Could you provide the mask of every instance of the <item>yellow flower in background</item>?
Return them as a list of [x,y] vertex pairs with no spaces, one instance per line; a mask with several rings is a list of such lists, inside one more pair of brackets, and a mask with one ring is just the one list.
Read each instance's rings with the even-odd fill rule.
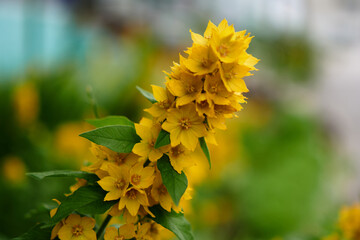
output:
[[3,159],[2,171],[4,178],[8,181],[12,183],[17,184],[24,182],[25,180],[26,167],[24,163],[19,157],[15,156],[8,156]]
[[57,128],[55,134],[55,147],[58,153],[62,156],[70,157],[80,159],[82,159],[88,151],[89,146],[89,142],[82,138],[79,138],[79,134],[88,130],[91,128],[82,123],[78,122],[67,122],[69,123],[64,123]]
[[191,151],[186,148],[181,144],[178,145],[170,148],[169,151],[168,155],[170,159],[170,162],[174,169],[180,174],[184,168],[190,167],[194,165],[195,165],[195,161],[192,158]]
[[60,240],[96,240],[96,234],[94,230],[93,229],[95,226],[95,221],[93,218],[87,217],[82,217],[76,214],[70,214],[72,215],[68,216],[58,233],[58,236]]
[[152,185],[154,178],[154,167],[146,167],[144,168],[142,163],[139,163],[135,165],[130,169],[130,182],[134,188],[140,189],[144,189]]
[[120,210],[126,207],[126,208],[132,216],[136,216],[139,210],[140,206],[141,205],[146,207],[149,206],[147,196],[144,190],[142,190],[134,188],[129,188],[123,197],[121,197],[119,204],[119,208]]
[[133,224],[127,224],[120,226],[118,229],[114,227],[110,227],[106,228],[105,234],[104,237],[105,240],[122,240],[134,238],[136,236],[135,229],[135,225]]
[[17,87],[14,92],[13,97],[13,103],[15,112],[15,116],[17,120],[22,127],[26,127],[35,122],[37,118],[39,110],[39,100],[38,93],[35,87],[32,83],[28,82],[22,85]]
[[360,204],[358,203],[351,206],[347,206],[342,208],[340,212],[339,221],[339,227],[342,231],[345,237],[350,240],[356,240],[360,239]]
[[162,181],[160,173],[158,172],[154,181],[154,184],[152,185],[151,194],[152,197],[155,201],[160,203],[161,207],[170,212],[173,205],[173,201],[166,188]]
[[[163,153],[165,152],[164,148],[155,148],[155,143],[157,139],[159,133],[161,129],[160,125],[156,126],[152,124],[151,126],[148,125],[149,123],[148,119],[143,118],[140,124],[135,124],[136,133],[141,137],[141,142],[135,144],[132,150],[133,152],[134,153],[140,156],[147,158],[151,161],[155,161],[162,157]],[[151,119],[150,122],[152,123]]]
[[168,108],[169,109],[173,105],[175,98],[167,89],[158,86],[152,85],[152,88],[154,97],[157,101],[157,103],[154,103],[149,109],[145,109],[146,112],[150,113],[153,117],[158,118],[158,121],[163,121],[166,117]]
[[176,102],[176,106],[182,106],[187,104],[197,99],[197,97],[201,94],[202,90],[203,83],[201,77],[198,77],[186,72],[182,72],[179,79],[171,79],[166,82],[167,87],[172,94],[177,97]]
[[118,199],[124,195],[126,190],[129,185],[130,180],[129,169],[127,166],[118,167],[114,165],[113,166],[109,166],[108,169],[109,176],[107,176],[98,181],[98,184],[106,191],[108,191],[104,199],[106,201],[114,200]]

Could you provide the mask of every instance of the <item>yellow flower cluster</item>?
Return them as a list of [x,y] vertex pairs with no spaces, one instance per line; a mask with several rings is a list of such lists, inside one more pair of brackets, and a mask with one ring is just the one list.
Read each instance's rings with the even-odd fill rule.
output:
[[[245,98],[242,94],[248,90],[242,78],[251,75],[250,70],[257,70],[254,66],[259,60],[246,52],[252,38],[245,31],[235,32],[234,27],[224,20],[217,26],[210,22],[203,36],[192,32],[193,45],[185,51],[187,57],[180,56],[180,63],[175,63],[166,77],[166,88],[152,86],[154,97],[156,101],[150,108],[144,110],[152,115],[152,119],[144,118],[135,126],[136,134],[142,138],[140,142],[134,145],[131,153],[117,153],[103,146],[93,144],[91,150],[96,157],[98,161],[82,170],[95,173],[100,179],[97,183],[107,192],[104,201],[118,201],[111,209],[109,214],[113,216],[122,216],[126,223],[118,229],[111,227],[106,229],[105,239],[159,239],[158,229],[160,225],[144,217],[148,215],[155,217],[148,207],[159,205],[168,212],[174,211],[180,212],[183,200],[190,199],[188,186],[178,205],[175,204],[163,182],[162,176],[157,166],[157,161],[165,154],[169,157],[171,165],[175,171],[179,173],[195,164],[192,156],[198,145],[199,138],[204,138],[207,142],[217,144],[214,135],[215,129],[226,129],[225,120],[234,116],[237,111],[241,110],[241,103],[245,103]],[[160,132],[169,134],[170,143],[160,147],[155,146]],[[60,230],[58,236],[61,237],[61,229],[68,225],[69,220],[65,220],[65,224]]]

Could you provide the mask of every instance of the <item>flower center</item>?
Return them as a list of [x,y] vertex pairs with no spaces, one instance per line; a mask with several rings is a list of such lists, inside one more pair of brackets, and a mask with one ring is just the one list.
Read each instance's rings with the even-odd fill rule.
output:
[[177,157],[183,153],[184,151],[177,146],[173,148],[172,147],[170,151],[172,156],[175,157]]
[[170,106],[170,104],[168,100],[166,100],[158,102],[159,107],[166,109],[168,109]]
[[191,123],[189,119],[188,118],[184,118],[180,120],[180,127],[184,130],[186,130],[190,128],[191,127]]
[[74,227],[73,225],[72,231],[72,235],[77,237],[83,234],[83,227],[79,225],[75,225]]
[[218,92],[218,88],[217,85],[212,85],[209,90],[210,90],[211,93],[217,93]]
[[127,197],[132,200],[136,199],[136,190],[134,189],[131,190],[127,192]]
[[210,66],[212,62],[208,59],[204,58],[203,57],[201,64],[202,62],[202,66],[206,68]]
[[224,57],[228,55],[228,46],[226,46],[226,45],[222,43],[217,49],[222,57]]
[[188,86],[187,91],[189,93],[194,93],[196,89],[193,85],[189,85],[191,86]]
[[133,185],[136,185],[140,184],[141,180],[141,176],[136,174],[135,174],[131,176],[131,181]]
[[164,195],[167,194],[167,190],[165,186],[162,184],[159,188],[158,190],[160,195]]
[[125,179],[117,179],[119,180],[115,181],[114,186],[115,184],[115,187],[119,189],[123,189],[124,188],[126,184],[124,180]]
[[155,144],[155,139],[151,139],[153,140],[149,141],[149,144],[150,148],[154,148]]

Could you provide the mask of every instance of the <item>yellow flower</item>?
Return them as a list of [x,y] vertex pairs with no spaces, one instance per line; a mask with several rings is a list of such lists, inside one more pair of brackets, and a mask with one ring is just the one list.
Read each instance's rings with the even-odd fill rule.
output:
[[108,169],[109,176],[107,176],[98,181],[98,184],[106,191],[108,191],[104,199],[106,201],[114,200],[118,199],[124,195],[126,190],[129,185],[130,179],[129,172],[129,168],[126,166],[118,167],[114,165],[113,166],[109,166]]
[[225,18],[219,25],[219,27],[212,30],[212,35],[210,41],[210,45],[221,62],[225,62],[229,63],[237,61],[243,52],[248,48],[251,38],[249,35],[244,35],[245,32],[240,32],[240,34],[235,34],[234,28],[231,24],[229,27]]
[[65,221],[63,226],[61,228],[58,233],[58,236],[60,240],[96,240],[96,234],[94,230],[93,229],[95,225],[95,221],[93,218],[87,217],[82,217],[76,214],[71,214]]
[[355,240],[360,239],[360,204],[354,204],[353,206],[343,207],[341,211],[340,210],[339,225],[340,229],[342,230],[345,237],[350,240]]
[[79,189],[79,188],[87,185],[87,180],[78,178],[75,179],[77,180],[76,184],[72,185],[70,188],[71,193],[72,193]]
[[203,93],[197,98],[196,103],[196,109],[197,113],[201,116],[205,115],[208,116],[214,116],[215,114],[214,110],[214,106],[212,102],[207,96],[205,93]]
[[142,163],[139,163],[135,165],[130,169],[130,182],[134,188],[140,189],[144,189],[150,186],[153,182],[154,178],[153,174],[154,172],[154,168],[152,167],[146,167],[144,168]]
[[242,78],[252,75],[252,74],[248,72],[252,69],[244,65],[241,65],[237,63],[222,63],[221,66],[220,70],[221,78],[222,79],[225,86],[228,91],[241,92],[246,92],[250,91],[248,90],[244,81]]
[[201,77],[194,76],[193,74],[185,72],[182,72],[179,79],[172,79],[167,81],[166,83],[167,87],[169,90],[173,95],[178,97],[176,100],[176,106],[182,106],[187,104],[195,100],[201,94],[203,86],[203,81],[202,83]]
[[155,201],[160,203],[161,207],[170,212],[173,205],[173,201],[166,188],[162,181],[160,173],[157,173],[155,178],[154,183],[151,190],[151,195],[152,197]]
[[187,51],[185,51],[189,54],[188,59],[184,60],[184,66],[196,75],[202,75],[214,72],[217,67],[217,63],[218,59],[213,49],[207,46],[195,44]]
[[158,224],[153,221],[149,222],[141,223],[138,223],[138,230],[137,234],[136,239],[141,240],[158,240],[163,239],[162,227]]
[[139,123],[141,124],[135,124],[136,133],[142,138],[141,142],[134,145],[132,151],[136,154],[147,158],[151,161],[155,161],[159,159],[163,155],[164,149],[165,148],[155,148],[155,144],[159,133],[161,129],[160,125],[156,126],[155,125],[149,126],[148,124],[148,120],[144,119]]
[[121,197],[119,204],[119,208],[120,210],[126,207],[126,208],[132,216],[136,216],[139,210],[140,206],[141,205],[145,206],[149,206],[148,200],[146,194],[144,190],[137,189],[132,187],[128,189],[123,197]]
[[175,98],[168,90],[158,86],[152,85],[153,93],[154,97],[157,101],[157,103],[154,103],[151,107],[151,108],[143,110],[151,114],[153,117],[158,118],[159,121],[163,121],[166,117],[167,113],[167,110],[172,106],[175,99]]
[[204,85],[204,89],[206,93],[207,97],[213,101],[213,103],[220,105],[229,105],[231,100],[227,99],[233,94],[227,90],[221,78],[219,73],[214,74],[216,75],[207,75],[205,79]]
[[206,130],[205,126],[203,122],[204,118],[198,115],[195,108],[195,104],[190,104],[177,109],[173,109],[169,110],[169,114],[167,120],[162,124],[163,129],[170,133],[171,146],[175,146],[181,143],[187,148],[192,151],[194,151],[196,147],[198,142],[198,138],[206,135]]
[[127,224],[120,226],[119,229],[118,229],[114,227],[110,227],[106,228],[106,229],[104,237],[105,240],[122,240],[134,238],[136,236],[135,229],[135,225],[131,224]]
[[170,148],[168,155],[170,159],[170,162],[174,169],[175,169],[180,175],[183,169],[194,165],[196,163],[192,160],[191,156],[191,152],[181,144],[178,145]]
[[215,117],[208,117],[207,120],[208,124],[212,130],[213,129],[216,128],[224,130],[226,129],[226,125],[225,122],[226,118],[230,118],[232,117],[234,112],[236,112],[236,109],[231,106],[225,105],[215,105],[214,108],[215,113]]

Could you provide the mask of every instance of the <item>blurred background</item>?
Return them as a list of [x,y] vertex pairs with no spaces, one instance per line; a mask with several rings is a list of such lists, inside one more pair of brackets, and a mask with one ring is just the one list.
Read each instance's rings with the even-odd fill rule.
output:
[[90,159],[88,142],[77,136],[90,128],[83,119],[92,118],[91,95],[96,100],[101,116],[119,114],[138,122],[145,113],[141,110],[151,105],[135,89],[136,84],[150,91],[150,84],[163,85],[164,79],[163,70],[169,71],[172,62],[178,60],[178,54],[191,45],[189,29],[202,34],[209,20],[217,24],[224,18],[238,30],[246,29],[255,35],[248,52],[260,59],[255,75],[246,79],[250,92],[246,94],[248,101],[238,118],[228,122],[228,131],[218,132],[219,146],[210,146],[213,168],[209,170],[206,160],[199,154],[200,164],[189,172],[194,195],[184,212],[192,224],[197,239],[318,239],[330,233],[335,225],[340,206],[358,201],[360,190],[360,112],[359,108],[360,72],[360,0],[199,0],[193,1],[155,0],[1,0],[0,5],[0,212],[0,239],[9,239],[22,233],[39,221],[47,203],[69,191],[69,186],[75,182],[70,179],[51,179],[40,182],[27,178],[24,172],[60,169],[78,169],[84,160]]

